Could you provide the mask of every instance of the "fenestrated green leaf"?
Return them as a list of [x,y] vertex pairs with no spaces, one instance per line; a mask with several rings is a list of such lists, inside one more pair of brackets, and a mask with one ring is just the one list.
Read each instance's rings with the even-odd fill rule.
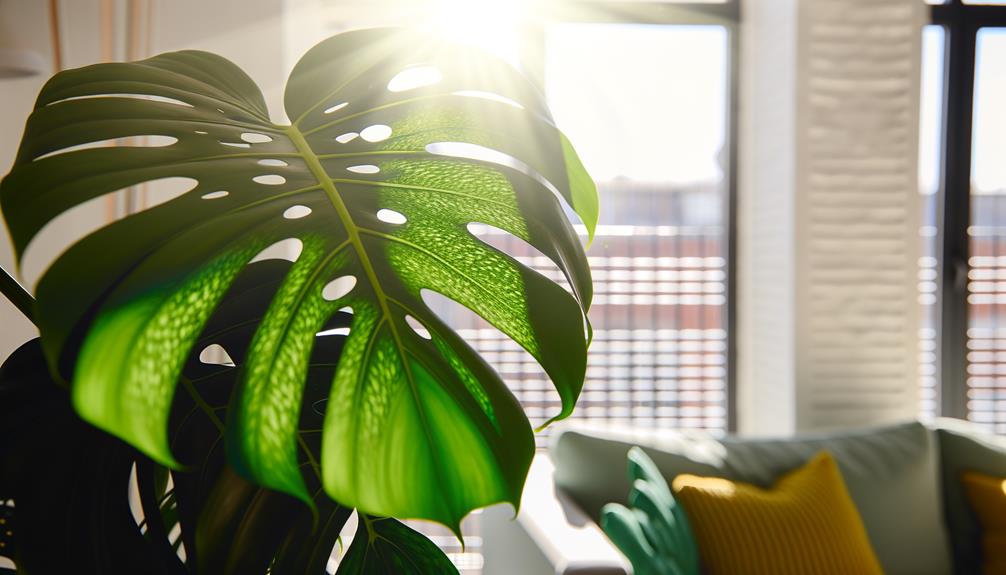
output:
[[[285,99],[290,126],[271,124],[258,88],[236,66],[215,55],[191,51],[166,54],[139,63],[103,64],[57,74],[41,91],[12,171],[0,185],[0,201],[19,256],[44,225],[69,208],[128,186],[165,177],[189,177],[198,185],[178,198],[100,229],[71,248],[48,269],[37,290],[37,316],[50,363],[73,380],[74,404],[83,418],[119,436],[166,465],[178,465],[168,444],[167,423],[177,379],[199,333],[238,273],[267,245],[296,237],[304,247],[267,309],[248,310],[262,319],[250,346],[227,424],[229,454],[237,470],[261,484],[310,500],[298,467],[297,429],[306,371],[316,333],[338,309],[351,308],[352,329],[332,383],[324,426],[321,468],[326,492],[339,502],[376,515],[435,519],[455,529],[469,510],[500,501],[517,502],[533,449],[531,430],[521,408],[494,371],[423,303],[422,290],[440,293],[475,311],[529,351],[544,367],[563,400],[559,418],[570,414],[582,384],[586,359],[585,314],[592,295],[584,252],[554,192],[566,199],[592,232],[597,213],[596,192],[571,147],[552,123],[539,93],[512,69],[475,49],[458,49],[412,33],[383,29],[340,34],[309,51],[292,72]],[[492,224],[526,241],[554,261],[566,275],[573,294],[475,238],[465,227],[470,223]],[[163,147],[72,148],[97,141],[147,135],[170,136],[179,141]],[[404,70],[435,66],[440,81],[405,91],[389,91],[389,82]],[[329,282],[347,276],[356,278],[352,290],[330,301],[323,296]],[[404,216],[404,223],[390,223],[377,216],[382,208]],[[406,315],[423,325],[430,340],[410,328]]]
[[457,569],[445,554],[426,537],[392,518],[379,518],[360,515],[357,532],[346,554],[341,561],[336,575],[399,575],[458,574]]

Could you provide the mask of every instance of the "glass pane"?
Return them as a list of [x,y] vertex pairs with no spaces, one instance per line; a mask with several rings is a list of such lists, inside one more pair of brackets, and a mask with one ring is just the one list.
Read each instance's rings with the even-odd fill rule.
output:
[[937,200],[940,181],[941,133],[943,94],[945,33],[942,26],[926,26],[923,32],[920,107],[919,191],[921,195],[920,250],[918,277],[918,297],[920,315],[918,361],[920,394],[920,417],[924,420],[931,420],[939,414],[939,392],[937,366],[937,356],[936,319],[937,315],[938,271],[936,254],[937,230]]
[[726,171],[727,33],[722,27],[622,25],[565,25],[549,28],[546,41],[546,91],[559,123],[579,149],[588,170],[598,183],[602,206],[601,225],[589,255],[596,286],[591,318],[595,329],[583,399],[574,417],[587,420],[628,423],[632,425],[723,430],[726,424],[725,252],[723,210]]
[[[575,144],[594,180],[605,183],[620,180],[679,184],[718,183],[722,177],[726,90],[726,31],[720,27],[703,27],[587,24],[554,26],[548,30],[546,49],[546,91],[558,123]],[[608,209],[602,212],[608,223],[640,224]],[[669,198],[676,194],[667,186],[656,198]]]
[[971,174],[971,224],[968,231],[971,251],[969,277],[968,371],[967,386],[969,419],[985,424],[998,433],[1006,433],[1006,161],[1006,80],[1006,29],[987,28],[979,30],[977,38],[976,77],[974,104],[973,159]]

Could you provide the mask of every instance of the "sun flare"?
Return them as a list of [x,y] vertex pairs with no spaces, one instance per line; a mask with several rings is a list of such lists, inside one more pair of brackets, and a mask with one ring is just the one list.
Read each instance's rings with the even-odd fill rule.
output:
[[484,49],[516,65],[519,59],[520,32],[522,21],[526,16],[527,0],[435,0],[430,24],[436,33],[452,41]]

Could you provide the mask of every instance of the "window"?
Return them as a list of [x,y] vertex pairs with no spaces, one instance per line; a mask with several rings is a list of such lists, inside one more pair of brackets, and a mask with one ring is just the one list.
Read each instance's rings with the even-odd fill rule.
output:
[[[934,274],[920,270],[920,287],[927,281],[937,282],[939,298],[928,298],[920,293],[920,301],[935,303],[933,317],[939,316],[939,337],[933,339],[932,396],[939,396],[939,414],[967,418],[998,433],[1006,433],[1006,170],[1001,157],[1006,147],[1006,18],[1006,2],[955,0],[931,7],[934,25],[924,33],[921,171],[920,182],[933,184],[929,222],[937,230],[932,256],[924,254],[920,263],[934,263]],[[927,135],[927,120],[941,126],[938,139]],[[928,346],[922,339],[922,360]],[[942,83],[925,79],[941,76]]]
[[[726,247],[726,204],[730,154],[727,148],[728,36],[724,26],[693,26],[589,23],[556,25],[546,32],[545,88],[558,122],[577,145],[588,169],[597,182],[603,208],[597,237],[588,252],[594,278],[595,296],[591,317],[595,329],[584,392],[574,417],[592,421],[613,421],[642,426],[709,429],[719,431],[727,429]],[[557,409],[546,405],[546,413]]]

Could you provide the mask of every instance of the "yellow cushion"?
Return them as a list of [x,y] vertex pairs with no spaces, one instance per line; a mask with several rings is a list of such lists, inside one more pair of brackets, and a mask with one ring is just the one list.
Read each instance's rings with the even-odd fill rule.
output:
[[686,511],[696,538],[704,572],[708,575],[781,575],[791,574],[838,575],[866,575],[883,574],[859,514],[847,491],[839,469],[830,454],[822,451],[802,467],[784,475],[770,491],[748,484],[724,479],[679,475],[672,482],[674,493]]
[[1006,575],[1006,478],[997,478],[976,472],[968,471],[962,474],[962,481],[966,494],[982,528],[983,562],[983,574],[988,575]]

